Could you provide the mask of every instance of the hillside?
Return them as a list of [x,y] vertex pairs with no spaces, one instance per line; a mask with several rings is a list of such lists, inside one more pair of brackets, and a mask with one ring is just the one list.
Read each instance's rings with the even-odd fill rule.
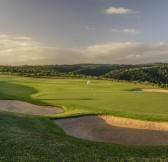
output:
[[82,78],[90,76],[93,77],[104,78],[120,80],[133,81],[144,82],[148,82],[160,85],[160,86],[167,87],[168,81],[168,64],[166,63],[155,63],[151,64],[147,64],[129,65],[122,65],[113,64],[115,65],[105,64],[86,64],[64,65],[55,65],[33,66],[26,65],[22,66],[0,66],[0,72],[4,74],[11,74],[23,76],[34,77],[69,77]]

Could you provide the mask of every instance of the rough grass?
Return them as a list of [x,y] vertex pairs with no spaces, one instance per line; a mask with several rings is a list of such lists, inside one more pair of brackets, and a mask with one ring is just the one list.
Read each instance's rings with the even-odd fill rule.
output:
[[44,162],[48,161],[52,162],[59,161],[75,161],[79,162],[102,161],[100,162],[107,161],[168,161],[168,146],[149,147],[135,146],[130,146],[107,144],[103,143],[99,143],[88,141],[78,139],[65,135],[65,133],[51,121],[46,117],[42,117],[32,116],[10,113],[0,112],[0,161],[4,161],[8,162],[13,161],[37,161]]

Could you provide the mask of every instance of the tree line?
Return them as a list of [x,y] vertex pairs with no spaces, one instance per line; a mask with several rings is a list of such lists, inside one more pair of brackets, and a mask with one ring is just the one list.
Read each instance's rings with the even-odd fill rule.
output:
[[127,81],[136,82],[140,82],[151,83],[156,84],[161,87],[168,87],[168,64],[166,63],[155,63],[151,64],[147,64],[129,65],[120,65],[116,64],[112,65],[108,64],[86,64],[64,65],[55,65],[33,66],[28,65],[20,66],[12,66],[8,65],[4,66],[0,66],[0,73],[5,74],[10,74],[28,77],[55,77],[64,78],[68,77],[79,78],[86,78],[90,77],[98,79],[111,79]]

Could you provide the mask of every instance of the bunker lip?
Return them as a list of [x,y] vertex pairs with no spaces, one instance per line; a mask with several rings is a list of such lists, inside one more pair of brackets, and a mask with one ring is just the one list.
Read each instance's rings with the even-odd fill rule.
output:
[[61,119],[54,120],[54,122],[64,130],[67,134],[78,138],[90,140],[94,141],[112,143],[116,144],[137,145],[168,145],[168,123],[166,122],[153,122],[137,120],[111,116],[109,115],[92,115],[90,116],[85,116],[73,118]]
[[135,89],[135,91],[148,92],[155,92],[168,93],[168,90],[164,89]]
[[0,100],[0,110],[5,111],[13,112],[18,113],[28,114],[37,115],[51,115],[61,113],[63,112],[63,109],[57,107],[49,106],[42,106],[36,105],[29,103],[21,101],[13,100]]

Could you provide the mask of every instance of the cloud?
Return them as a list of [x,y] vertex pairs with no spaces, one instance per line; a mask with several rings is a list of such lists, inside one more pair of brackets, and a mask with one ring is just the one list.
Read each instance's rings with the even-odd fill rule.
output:
[[111,43],[102,45],[96,45],[90,46],[86,48],[85,53],[87,53],[91,60],[93,60],[97,63],[111,63],[116,64],[114,63],[130,64],[143,63],[156,62],[160,61],[161,62],[168,62],[168,45],[162,44],[164,43],[152,44],[148,44],[137,42],[115,42]]
[[24,65],[25,64],[37,65],[42,64],[67,64],[90,63],[99,63],[118,64],[122,63],[123,64],[150,63],[148,62],[168,62],[168,45],[162,42],[155,44],[148,44],[137,42],[114,42],[105,44],[93,45],[83,48],[64,48],[44,46],[44,45],[36,41],[31,38],[22,36],[16,36],[0,35],[0,64]]
[[[83,57],[80,54],[77,49],[69,49],[71,48],[65,49],[61,49],[63,48],[45,46],[38,42],[33,40],[32,38],[16,35],[0,35],[0,64],[10,64],[14,65],[19,64],[57,64],[55,63],[60,64],[68,63],[66,64],[74,63],[78,63],[78,61],[82,61]],[[74,59],[75,57],[77,60],[76,62]]]
[[114,29],[114,28],[110,30],[111,32],[118,33],[132,34],[140,34],[143,33],[139,30],[132,28],[118,29]]
[[134,13],[138,13],[138,11],[134,11],[133,9],[129,9],[122,7],[117,7],[119,8],[115,7],[110,7],[104,10],[106,11],[103,11],[107,14],[112,14],[110,15],[115,14],[125,14]]
[[85,25],[86,30],[92,30],[90,31],[96,30],[96,27],[87,25],[86,27]]
[[124,34],[125,33],[136,34],[140,34],[142,32],[138,30],[133,28],[128,28],[130,29],[123,29]]

